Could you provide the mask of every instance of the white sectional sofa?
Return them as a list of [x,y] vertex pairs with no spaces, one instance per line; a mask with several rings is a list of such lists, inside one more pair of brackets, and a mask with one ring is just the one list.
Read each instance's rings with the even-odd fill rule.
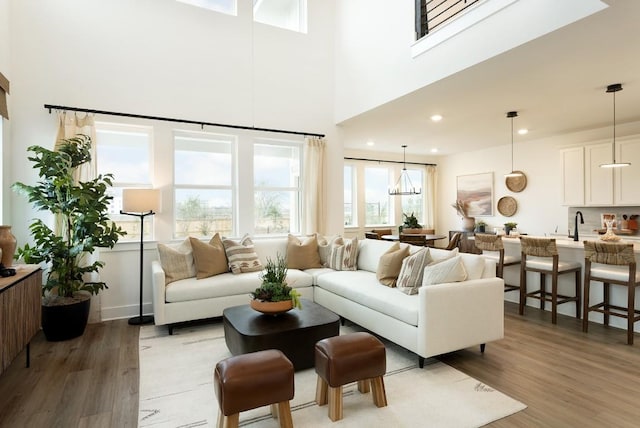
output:
[[[392,246],[393,242],[365,239],[358,242],[357,271],[338,271],[325,267],[302,270],[288,269],[288,284],[297,289],[304,298],[310,299],[341,316],[417,354],[422,367],[425,358],[477,345],[484,351],[485,343],[503,338],[504,281],[495,276],[495,262],[473,254],[459,254],[469,277],[463,281],[421,286],[417,294],[409,295],[380,283],[376,276],[377,266],[381,256]],[[248,303],[250,292],[260,285],[259,272],[235,274],[228,272],[202,279],[188,278],[165,284],[165,273],[159,261],[153,261],[152,266],[153,300],[156,325],[168,325],[171,334],[175,323],[221,316],[224,308]],[[270,258],[286,254],[287,237],[254,240],[255,250],[263,264]],[[452,255],[447,250],[429,248],[430,255],[436,260]],[[412,254],[423,248],[409,246]]]

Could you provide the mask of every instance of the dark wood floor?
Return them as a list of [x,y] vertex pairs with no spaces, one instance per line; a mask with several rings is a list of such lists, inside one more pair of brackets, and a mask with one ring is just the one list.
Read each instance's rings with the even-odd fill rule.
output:
[[[626,336],[623,330],[592,324],[588,334],[583,334],[578,320],[560,315],[558,325],[551,325],[549,313],[528,307],[525,317],[519,316],[515,305],[506,302],[505,339],[488,344],[484,355],[474,348],[445,355],[440,360],[529,405],[526,410],[494,423],[491,427],[636,427],[640,425],[640,336],[635,346],[626,346]],[[21,354],[0,378],[0,427],[133,427],[137,425],[138,390],[138,327],[128,326],[126,319],[89,325],[83,337],[68,342],[48,343],[40,332],[31,344],[32,361],[30,369],[24,368],[25,352]]]

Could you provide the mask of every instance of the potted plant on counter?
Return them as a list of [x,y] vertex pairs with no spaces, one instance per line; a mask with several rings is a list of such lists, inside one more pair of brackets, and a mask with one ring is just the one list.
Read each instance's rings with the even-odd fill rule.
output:
[[250,294],[252,299],[250,305],[253,309],[266,314],[270,314],[274,315],[286,312],[295,307],[301,309],[300,295],[298,291],[288,286],[286,279],[288,270],[285,258],[277,254],[275,262],[271,258],[267,258],[267,262],[260,276],[263,284]]
[[505,222],[504,225],[505,235],[508,236],[509,236],[511,231],[517,228],[517,223],[515,222]]
[[83,134],[64,141],[56,152],[39,146],[30,146],[27,150],[35,155],[28,157],[38,171],[39,181],[33,186],[18,182],[12,185],[13,190],[26,196],[37,210],[48,211],[55,217],[56,227],[51,227],[41,219],[35,219],[29,227],[34,242],[33,247],[27,243],[16,252],[26,263],[45,264],[44,268],[48,270],[42,290],[42,327],[47,340],[56,341],[69,339],[82,335],[88,320],[91,296],[106,288],[106,284],[93,278],[103,266],[105,262],[89,259],[96,248],[112,248],[125,232],[108,218],[108,208],[112,198],[106,192],[112,184],[112,175],[108,174],[86,181],[76,181],[75,176],[80,167],[91,160],[91,139]]
[[487,224],[486,222],[482,220],[478,220],[475,224],[477,233],[485,233]]

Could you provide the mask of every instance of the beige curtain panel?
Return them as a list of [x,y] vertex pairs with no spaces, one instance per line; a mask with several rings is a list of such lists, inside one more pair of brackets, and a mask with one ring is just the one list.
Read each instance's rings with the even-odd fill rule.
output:
[[7,94],[9,94],[9,86],[10,88],[9,80],[0,72],[0,116],[5,117],[3,118],[9,119],[7,100]]
[[325,196],[324,159],[325,143],[324,139],[316,137],[305,137],[304,160],[304,173],[303,184],[304,192],[303,211],[304,215],[303,219],[303,231],[307,234],[317,232],[324,235],[325,222],[324,203]]

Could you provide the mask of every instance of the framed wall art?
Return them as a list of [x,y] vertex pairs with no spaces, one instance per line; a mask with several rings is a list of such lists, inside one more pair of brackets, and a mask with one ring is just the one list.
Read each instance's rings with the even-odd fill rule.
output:
[[474,174],[457,176],[457,200],[461,200],[467,202],[469,207],[468,215],[472,217],[485,216],[493,216],[493,171],[486,173]]

